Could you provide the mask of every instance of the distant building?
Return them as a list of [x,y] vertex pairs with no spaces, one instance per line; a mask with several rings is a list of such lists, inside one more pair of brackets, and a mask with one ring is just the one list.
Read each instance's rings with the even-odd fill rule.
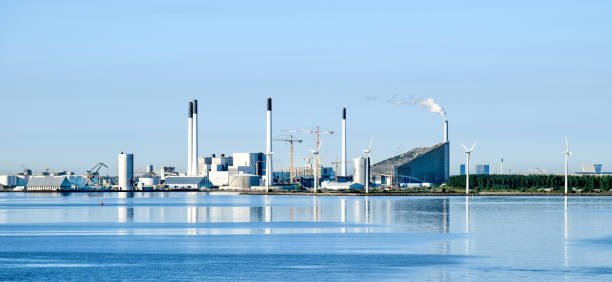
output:
[[460,175],[464,175],[466,174],[465,165],[466,164],[461,164],[460,167]]
[[583,173],[600,174],[602,173],[602,164],[583,164],[582,167],[582,171]]
[[67,190],[71,188],[71,184],[66,176],[37,176],[29,179],[28,184],[27,182],[26,190],[39,191],[52,191]]
[[488,164],[479,164],[481,165],[476,165],[476,174],[484,174],[488,175],[490,172],[489,168],[490,168]]

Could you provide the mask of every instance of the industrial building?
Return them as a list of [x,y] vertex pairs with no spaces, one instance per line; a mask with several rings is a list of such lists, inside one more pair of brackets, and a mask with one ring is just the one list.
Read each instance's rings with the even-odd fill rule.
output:
[[[259,151],[258,153],[234,153],[230,156],[223,154],[212,154],[211,156],[201,157],[198,159],[200,170],[200,176],[208,177],[213,186],[219,187],[224,186],[230,186],[234,181],[233,179],[238,176],[256,176],[261,178],[265,175],[266,155]],[[260,185],[259,181],[253,186],[258,186]],[[250,179],[247,183],[253,183]]]
[[[408,184],[428,184],[439,185],[445,182],[448,178],[449,156],[449,142],[447,141],[435,145],[431,147],[416,148],[408,152],[387,159],[375,164],[371,168],[371,174],[375,183],[378,183],[384,186],[408,186]],[[358,175],[356,172],[355,178],[356,180]]]
[[156,174],[154,173],[153,169],[153,165],[146,165],[146,170],[144,174],[138,177],[138,182],[137,188],[140,190],[150,189],[154,189],[156,186],[160,184],[160,177]]
[[213,186],[207,177],[203,177],[195,176],[197,177],[190,176],[184,177],[186,176],[174,176],[172,177],[167,177],[163,185],[170,189],[196,189],[209,188]]
[[26,191],[53,191],[68,190],[72,188],[72,186],[70,182],[66,176],[35,176],[30,178],[26,186]]

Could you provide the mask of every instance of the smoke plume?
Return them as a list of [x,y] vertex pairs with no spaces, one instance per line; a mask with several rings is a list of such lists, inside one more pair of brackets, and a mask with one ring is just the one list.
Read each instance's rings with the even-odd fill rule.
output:
[[410,104],[419,106],[420,107],[428,110],[433,113],[435,113],[441,115],[444,120],[446,120],[446,114],[443,108],[443,107],[438,104],[431,98],[428,98],[419,100],[411,99]]
[[[408,104],[415,105],[428,110],[433,113],[439,114],[446,122],[446,114],[442,106],[436,103],[433,98],[420,99],[416,99],[411,97],[409,101],[407,101],[400,97],[395,93],[391,98],[383,99],[388,103],[396,105],[403,105]],[[380,97],[374,96],[366,96],[366,100],[371,101],[377,101],[382,100]]]

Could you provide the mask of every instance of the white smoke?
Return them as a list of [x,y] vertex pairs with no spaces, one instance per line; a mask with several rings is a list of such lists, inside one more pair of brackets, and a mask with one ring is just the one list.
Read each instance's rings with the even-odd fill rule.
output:
[[[386,102],[391,104],[398,105],[403,105],[407,104],[416,105],[420,107],[428,110],[433,113],[441,115],[444,120],[447,120],[445,111],[444,111],[443,107],[436,103],[433,98],[419,99],[412,98],[408,101],[407,101],[400,97],[396,93],[390,98],[385,99]],[[371,101],[377,101],[382,100],[380,97],[374,96],[366,96],[366,100]]]
[[438,104],[431,98],[428,98],[419,100],[411,99],[410,104],[419,106],[420,107],[429,110],[430,112],[438,114],[442,116],[442,117],[446,122],[446,114],[443,108],[443,107]]

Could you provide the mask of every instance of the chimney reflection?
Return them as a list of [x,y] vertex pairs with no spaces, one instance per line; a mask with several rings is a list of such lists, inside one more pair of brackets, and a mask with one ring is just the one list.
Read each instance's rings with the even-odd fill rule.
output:
[[187,222],[190,223],[197,223],[198,221],[198,208],[195,206],[191,206],[187,207]]
[[344,233],[346,233],[346,199],[341,199],[340,204],[341,202],[341,208],[340,206],[341,212],[340,210],[341,216],[341,222],[344,223],[342,229],[341,227],[341,232]]
[[318,200],[316,196],[314,197],[313,198],[313,218],[314,222],[318,222],[319,221],[318,212]]

